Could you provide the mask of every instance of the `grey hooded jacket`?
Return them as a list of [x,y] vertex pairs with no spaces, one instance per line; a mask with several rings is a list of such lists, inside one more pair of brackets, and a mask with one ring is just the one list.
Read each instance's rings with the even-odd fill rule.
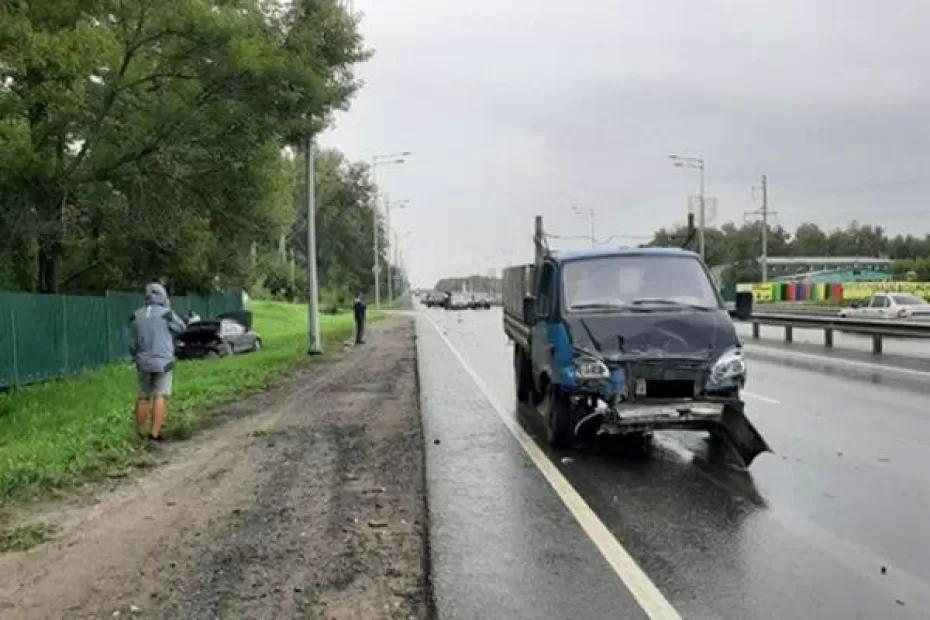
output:
[[139,371],[154,373],[166,372],[172,369],[175,361],[174,350],[174,337],[185,331],[185,324],[169,307],[168,296],[163,286],[157,283],[146,285],[145,295],[146,305],[135,312],[130,319],[129,330],[129,348]]

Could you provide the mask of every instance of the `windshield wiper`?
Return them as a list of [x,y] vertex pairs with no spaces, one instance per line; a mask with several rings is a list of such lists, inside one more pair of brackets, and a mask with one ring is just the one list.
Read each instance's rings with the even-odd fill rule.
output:
[[585,302],[587,303],[572,304],[569,308],[570,310],[583,309],[615,308],[627,308],[627,305],[622,303],[608,302]]
[[684,302],[671,299],[659,298],[640,298],[632,301],[631,303],[638,306],[647,305],[666,305],[705,311],[710,311],[714,309],[712,307]]

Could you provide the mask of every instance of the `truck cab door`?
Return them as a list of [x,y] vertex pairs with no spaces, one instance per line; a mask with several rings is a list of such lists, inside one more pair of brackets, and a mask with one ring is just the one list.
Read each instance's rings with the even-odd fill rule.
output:
[[549,338],[549,326],[555,305],[555,270],[552,264],[546,262],[540,271],[538,282],[535,308],[536,312],[531,329],[531,359],[535,387],[539,389],[538,379],[544,374],[552,377],[553,346]]

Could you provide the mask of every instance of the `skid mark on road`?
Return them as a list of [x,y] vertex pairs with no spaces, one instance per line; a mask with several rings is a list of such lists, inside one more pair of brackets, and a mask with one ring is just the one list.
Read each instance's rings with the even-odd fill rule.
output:
[[527,455],[562,501],[649,618],[656,620],[680,620],[681,616],[603,523],[581,496],[548,458],[531,437],[520,427],[507,409],[496,399],[491,391],[448,338],[438,324],[429,315],[421,314],[430,324],[479,389],[498,415],[502,422],[522,447]]

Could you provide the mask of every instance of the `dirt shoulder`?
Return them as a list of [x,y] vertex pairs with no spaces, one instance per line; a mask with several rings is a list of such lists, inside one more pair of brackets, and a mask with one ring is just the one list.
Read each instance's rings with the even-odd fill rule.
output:
[[227,420],[195,436],[193,441],[170,444],[153,455],[158,466],[107,485],[98,485],[52,503],[27,508],[18,520],[47,522],[58,529],[53,541],[30,551],[0,555],[0,618],[111,618],[117,610],[122,618],[427,618],[431,613],[427,575],[426,524],[413,326],[411,318],[394,317],[372,327],[368,343],[334,360],[308,366],[279,386],[230,406],[221,414]]

